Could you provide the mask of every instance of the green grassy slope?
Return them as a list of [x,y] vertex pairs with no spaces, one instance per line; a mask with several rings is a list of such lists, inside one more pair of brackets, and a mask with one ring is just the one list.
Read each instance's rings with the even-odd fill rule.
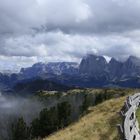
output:
[[[60,98],[64,96],[68,97],[72,95],[79,94],[92,94],[97,95],[101,93],[103,93],[103,97],[105,97],[105,100],[103,100],[98,104],[94,106],[89,107],[88,112],[88,114],[80,118],[77,122],[73,123],[67,127],[62,130],[57,131],[59,132],[54,133],[47,137],[42,140],[119,140],[118,130],[117,129],[116,125],[121,122],[121,120],[118,112],[120,111],[123,105],[125,100],[128,95],[133,94],[139,92],[139,90],[137,89],[107,89],[106,91],[103,89],[84,89],[84,91],[79,89],[75,89],[77,90],[72,90],[67,92],[67,94],[63,94],[58,98]],[[46,97],[50,97],[50,93],[45,93],[40,96]],[[56,96],[55,94],[51,94],[51,96]],[[104,96],[105,93],[108,96]]]
[[68,127],[63,130],[61,130],[58,132],[54,134],[43,140],[119,140],[119,137],[116,125],[121,121],[118,113],[123,105],[126,98],[127,97],[123,97],[116,99],[112,99],[108,101],[103,102],[103,103],[98,105],[94,107],[89,108],[89,114],[88,114],[80,119],[78,122],[74,123]]

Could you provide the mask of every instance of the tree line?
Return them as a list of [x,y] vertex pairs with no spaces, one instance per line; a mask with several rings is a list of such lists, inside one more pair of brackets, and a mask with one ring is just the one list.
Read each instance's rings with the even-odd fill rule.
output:
[[[20,119],[19,117],[17,121],[12,124],[11,131],[12,132],[10,140],[30,140],[36,138],[42,138],[47,136],[54,132],[67,126],[72,122],[76,120],[72,120],[71,115],[73,110],[69,102],[65,101],[65,102],[58,103],[57,105],[48,109],[49,108],[45,108],[40,112],[39,117],[35,118],[31,123],[30,126],[27,125],[22,116]],[[112,98],[112,94],[108,94],[106,90],[104,91],[106,92],[102,92],[96,95],[94,102],[90,95],[87,95],[87,94],[83,96],[83,102],[81,106],[79,106],[79,110],[80,110],[79,116],[82,115],[86,114],[87,112],[88,107],[91,106],[96,105],[104,101],[105,100]]]
[[40,137],[42,138],[54,132],[67,126],[71,123],[71,117],[70,119],[71,111],[71,105],[67,102],[61,102],[63,103],[58,103],[56,107],[52,107],[49,109],[46,108],[41,111],[38,118],[34,119],[31,123],[30,127],[28,127],[26,123],[23,118],[24,117],[18,118],[18,120],[12,124],[11,132],[12,132],[11,136],[11,140],[30,140],[34,138],[38,138]]

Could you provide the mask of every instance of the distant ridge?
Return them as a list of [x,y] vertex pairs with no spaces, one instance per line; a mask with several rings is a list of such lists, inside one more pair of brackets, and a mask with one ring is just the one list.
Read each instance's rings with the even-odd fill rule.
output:
[[112,57],[108,63],[106,60],[103,56],[100,56],[92,54],[88,54],[87,56],[83,57],[83,58],[80,63],[80,64],[72,62],[52,62],[47,64],[43,63],[37,63],[30,67],[26,68],[22,68],[19,73],[15,74],[6,74],[0,73],[0,89],[3,90],[11,89],[23,81],[30,82],[34,81],[31,79],[36,79],[38,78],[42,80],[52,81],[53,82],[57,84],[63,85],[67,87],[77,87],[82,88],[93,87],[97,88],[112,87],[122,87],[139,88],[140,86],[140,57],[130,56],[126,61],[122,62],[121,62]]

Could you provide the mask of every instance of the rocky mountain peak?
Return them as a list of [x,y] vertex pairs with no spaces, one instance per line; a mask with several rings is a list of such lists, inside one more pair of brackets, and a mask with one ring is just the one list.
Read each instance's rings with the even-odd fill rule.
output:
[[126,62],[126,63],[130,63],[136,66],[140,66],[140,58],[135,56],[129,56],[129,57]]
[[32,68],[33,67],[40,67],[45,66],[45,63],[40,62],[33,64]]
[[106,67],[107,63],[106,59],[102,56],[99,56],[90,54],[88,55],[82,59],[81,63],[80,64],[80,68],[79,66],[80,73],[87,74],[95,74],[99,73],[98,74],[102,72]]
[[46,67],[48,73],[52,73],[57,75],[66,74],[70,74],[68,75],[72,74],[76,74],[74,73],[78,72],[78,68],[79,64],[74,62],[51,62],[47,64]]
[[111,64],[118,63],[118,62],[115,58],[111,58],[110,62],[109,63]]
[[94,54],[88,54],[82,59],[85,60],[89,61],[87,60],[92,61],[90,60],[97,62],[101,61],[100,62],[102,61],[103,63],[107,63],[105,58],[103,56],[99,56]]

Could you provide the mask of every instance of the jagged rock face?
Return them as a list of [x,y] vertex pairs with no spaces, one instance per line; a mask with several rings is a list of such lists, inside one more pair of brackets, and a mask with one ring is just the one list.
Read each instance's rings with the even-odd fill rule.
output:
[[79,72],[82,74],[94,75],[98,75],[104,72],[106,68],[107,64],[107,63],[104,57],[100,56],[92,55],[88,55],[88,56],[82,59],[79,69]]
[[99,78],[98,79],[103,75],[108,79],[108,76],[111,81],[118,80],[130,77],[139,77],[140,75],[140,58],[132,56],[131,56],[124,62],[117,61],[115,58],[112,58],[109,63],[107,63],[104,57],[100,56],[92,55],[88,55],[88,56],[82,59],[79,69],[80,74],[84,74],[89,75],[95,77],[95,76]]
[[123,63],[120,62],[113,58],[112,58],[109,63],[108,66],[108,70],[110,77],[110,79],[117,79],[121,77],[122,73],[121,71],[123,66]]
[[117,79],[122,79],[128,77],[136,77],[140,76],[140,58],[132,56],[131,56],[124,62],[120,62],[114,59],[111,59],[110,63],[109,64],[109,69],[111,75],[112,73],[115,77],[116,74]]
[[77,73],[78,71],[78,65],[77,63],[69,62],[54,62],[46,64],[44,63],[37,63],[32,66],[33,67],[26,68],[22,68],[20,72],[23,76],[24,78],[28,77],[26,78],[30,78],[46,74],[53,74],[57,75],[66,74],[73,75]]
[[47,73],[50,73],[58,75],[65,74],[73,75],[77,74],[78,70],[78,66],[80,66],[76,63],[72,62],[57,62],[53,63],[48,63],[46,66]]
[[135,56],[131,56],[126,60],[128,61],[124,62],[122,70],[123,75],[126,76],[132,77],[136,76],[140,76],[140,58],[134,57]]
[[46,65],[43,63],[38,63],[34,64],[32,67],[26,68],[22,68],[20,72],[20,75],[21,73],[23,77],[26,78],[30,78],[43,74],[41,73],[46,73]]

